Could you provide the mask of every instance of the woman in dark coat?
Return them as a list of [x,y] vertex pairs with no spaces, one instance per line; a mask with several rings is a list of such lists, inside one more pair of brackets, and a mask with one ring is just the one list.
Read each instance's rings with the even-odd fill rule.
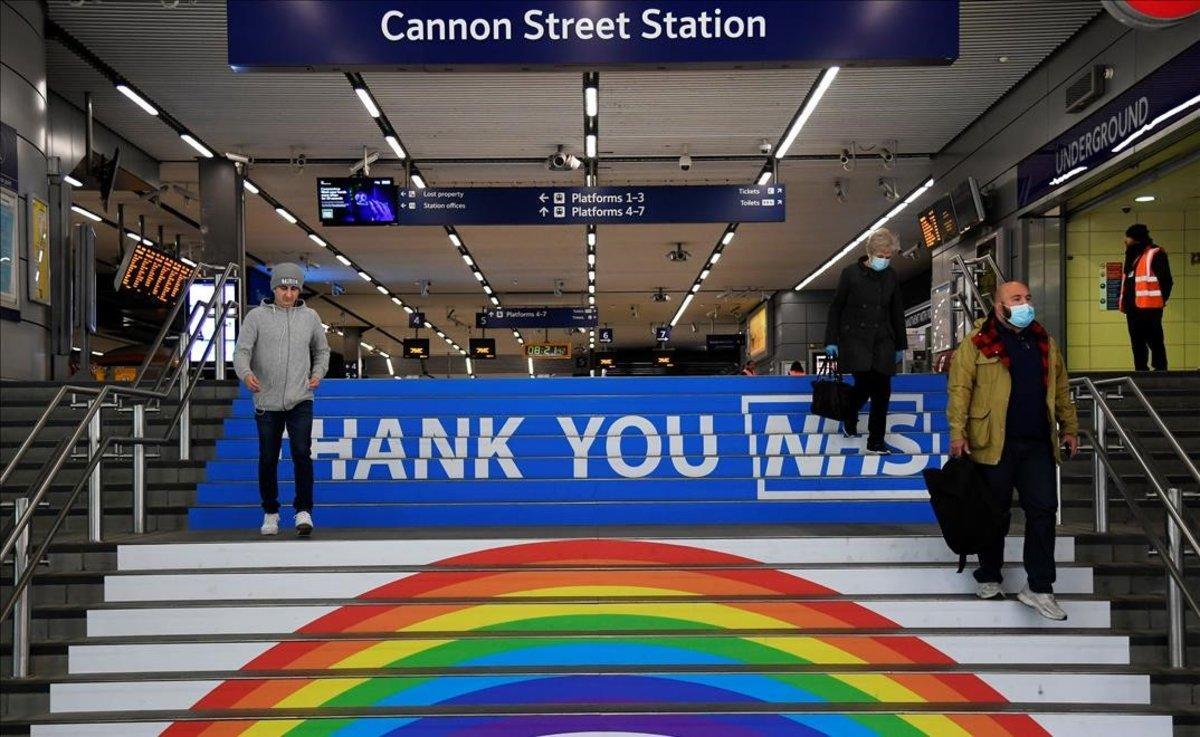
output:
[[848,437],[858,437],[858,414],[869,398],[871,405],[868,426],[867,452],[881,454],[890,452],[885,443],[886,423],[891,390],[891,378],[907,347],[903,305],[897,273],[890,266],[890,260],[898,248],[897,237],[884,227],[871,233],[866,242],[866,255],[843,270],[829,313],[826,334],[826,352],[837,359],[840,371],[853,374],[854,384],[850,407],[844,420],[844,434]]

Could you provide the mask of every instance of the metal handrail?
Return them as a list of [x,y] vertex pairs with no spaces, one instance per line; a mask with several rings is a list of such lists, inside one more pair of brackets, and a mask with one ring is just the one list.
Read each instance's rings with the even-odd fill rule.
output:
[[[1120,421],[1100,386],[1119,385],[1130,389],[1193,476],[1200,482],[1195,466],[1132,378],[1127,376],[1097,381],[1087,377],[1071,378],[1069,385],[1086,389],[1086,394],[1077,394],[1077,399],[1092,400],[1092,430],[1081,430],[1081,435],[1090,439],[1093,455],[1095,529],[1099,533],[1107,533],[1108,481],[1112,480],[1151,543],[1168,573],[1167,600],[1168,625],[1167,630],[1168,657],[1171,667],[1181,668],[1186,664],[1186,626],[1184,604],[1200,618],[1200,604],[1189,588],[1184,572],[1184,544],[1195,554],[1200,556],[1200,542],[1179,488],[1164,486],[1134,437]],[[1126,450],[1140,466],[1166,512],[1167,518],[1167,543],[1157,534],[1110,458],[1107,447],[1107,435],[1110,430],[1119,437],[1122,449]]]
[[[97,387],[85,385],[64,385],[59,390],[40,418],[36,422],[30,434],[24,439],[10,462],[0,473],[0,487],[8,479],[47,423],[51,415],[68,392],[76,394],[88,394],[98,392]],[[218,296],[222,294],[225,281],[236,268],[235,264],[230,263],[225,268],[220,279],[221,290],[215,290],[205,308],[207,310],[215,309]],[[153,396],[159,394],[157,384],[154,391],[137,389],[136,383],[128,387],[120,387],[125,394],[140,391],[151,391]],[[165,338],[165,334],[161,331],[152,348],[149,355],[156,353]],[[181,373],[177,370],[172,374],[172,378],[163,392],[169,392]],[[171,322],[178,311],[178,307],[186,297],[186,293],[182,292],[172,312]],[[189,351],[194,341],[194,337],[188,341],[187,350]],[[78,436],[67,446],[72,448],[78,441]],[[144,373],[139,369],[139,377]]]
[[[34,515],[87,427],[91,446],[85,469],[35,553],[15,562],[16,579],[11,596],[0,611],[1,622],[21,606],[20,622],[14,619],[14,677],[27,676],[29,651],[28,590],[36,569],[26,564],[28,560],[40,560],[49,548],[85,485],[95,481],[94,488],[99,489],[99,466],[110,446],[124,443],[134,447],[134,533],[144,531],[145,502],[144,493],[144,445],[164,445],[188,412],[192,395],[222,333],[218,327],[192,374],[185,359],[172,373],[166,387],[160,389],[165,370],[158,378],[153,389],[108,384],[103,386],[67,385],[61,387],[8,464],[0,473],[0,485],[9,478],[67,393],[94,395],[80,423],[57,447],[55,452],[36,476],[20,506],[12,529],[0,547],[0,560],[16,549],[28,553],[28,535]],[[98,414],[110,396],[141,400],[134,408],[133,437],[102,436]],[[144,412],[146,403],[168,399],[176,383],[180,382],[179,404],[162,436],[151,438],[144,437]],[[225,283],[237,267],[230,262],[225,268],[204,310],[213,312],[217,326],[223,326],[231,310],[236,308],[236,301],[223,301]],[[135,384],[143,378],[154,356],[160,348],[188,293],[184,290],[138,371]],[[181,335],[176,347],[186,359],[203,328],[203,321],[187,332],[188,340],[184,342]],[[99,498],[97,494],[88,517],[95,516],[95,539],[99,539],[100,522]],[[180,381],[186,369],[188,380]],[[197,272],[193,271],[189,286]]]

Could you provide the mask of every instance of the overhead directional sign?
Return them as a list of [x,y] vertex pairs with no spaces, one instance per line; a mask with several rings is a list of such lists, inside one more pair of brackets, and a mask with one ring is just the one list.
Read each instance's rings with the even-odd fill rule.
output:
[[614,339],[614,335],[613,328],[604,327],[599,329],[598,341],[601,343],[612,343]]
[[476,314],[476,328],[500,328],[511,329],[534,328],[568,328],[573,329],[595,327],[598,323],[598,314],[595,307],[504,307],[485,310]]
[[788,66],[950,64],[958,55],[959,8],[957,0],[724,0],[719,3],[667,0],[461,0],[228,0],[228,61],[233,70],[397,71],[467,67],[505,69],[538,66],[632,67],[643,66]]
[[782,185],[715,185],[711,186],[544,187],[434,188],[401,190],[398,225],[553,225],[736,222],[783,222],[785,218],[785,191]]

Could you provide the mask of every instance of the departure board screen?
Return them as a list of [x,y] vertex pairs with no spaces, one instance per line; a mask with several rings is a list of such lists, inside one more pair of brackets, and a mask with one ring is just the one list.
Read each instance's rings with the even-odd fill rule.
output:
[[958,224],[951,196],[947,194],[935,202],[934,207],[936,211],[942,242],[948,243],[956,239],[961,231]]
[[936,209],[932,207],[922,211],[918,218],[919,229],[921,234],[922,242],[926,247],[931,249],[936,247],[942,243],[942,239],[939,228]]
[[158,249],[139,243],[128,250],[117,273],[116,288],[145,296],[162,303],[173,303],[179,296],[194,267]]
[[469,356],[475,359],[491,360],[496,358],[496,344],[495,339],[487,338],[469,338]]
[[403,356],[407,359],[424,359],[429,357],[430,353],[430,341],[426,338],[408,338],[403,340]]

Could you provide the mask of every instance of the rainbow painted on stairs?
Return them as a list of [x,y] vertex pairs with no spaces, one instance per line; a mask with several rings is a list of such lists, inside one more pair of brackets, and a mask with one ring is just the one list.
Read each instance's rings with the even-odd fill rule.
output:
[[[581,539],[508,545],[440,560],[433,568],[360,594],[356,601],[300,628],[305,635],[360,634],[362,638],[281,642],[242,667],[248,678],[226,681],[193,706],[193,711],[314,708],[331,710],[319,719],[179,721],[165,730],[162,737],[381,737],[385,735],[525,737],[548,735],[661,735],[669,737],[849,736],[1030,737],[1050,734],[1030,716],[1018,713],[903,713],[905,706],[927,703],[1003,706],[1005,697],[971,673],[801,672],[758,673],[608,672],[465,674],[454,669],[572,663],[597,668],[659,662],[668,650],[672,660],[691,664],[945,666],[954,660],[914,636],[854,634],[854,630],[900,630],[899,625],[859,604],[826,600],[837,593],[793,575],[759,567],[752,559],[687,545],[646,541]],[[341,717],[336,709],[360,710],[370,707],[476,707],[486,714]],[[879,713],[787,713],[828,702],[895,705]],[[653,597],[703,597],[684,616],[656,614]],[[253,671],[329,671],[328,677],[252,678]],[[396,675],[369,678],[336,676],[339,669],[396,669]],[[493,604],[488,601],[518,597],[574,599],[566,603]],[[786,629],[795,635],[764,639],[753,631]],[[648,566],[687,566],[686,572],[639,570]],[[403,675],[414,668],[445,670],[437,675]],[[704,713],[711,704],[734,705],[724,713]],[[388,637],[426,632],[425,638]]]

